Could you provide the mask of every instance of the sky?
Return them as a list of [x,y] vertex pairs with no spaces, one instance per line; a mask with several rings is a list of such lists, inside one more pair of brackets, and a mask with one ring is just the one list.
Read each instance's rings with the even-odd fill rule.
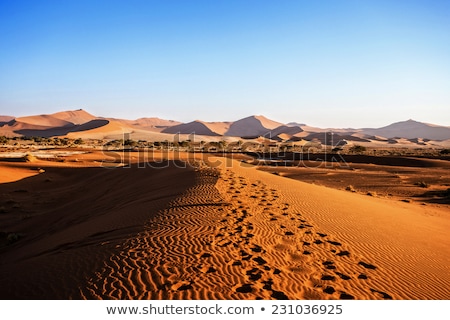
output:
[[209,121],[232,121],[252,115],[262,115],[280,122],[297,122],[319,127],[340,128],[378,127],[409,119],[450,126],[450,1],[415,0],[311,1],[217,0],[213,1],[137,0],[76,0],[42,1],[0,0],[0,114],[19,116],[50,113],[81,108],[95,115],[131,119],[143,117],[158,117],[186,122],[198,119]]

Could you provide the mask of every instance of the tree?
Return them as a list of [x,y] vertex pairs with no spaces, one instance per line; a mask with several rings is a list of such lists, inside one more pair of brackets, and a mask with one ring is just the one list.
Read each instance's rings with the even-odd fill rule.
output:
[[135,147],[137,144],[137,142],[131,139],[126,139],[123,144],[125,145],[123,146]]
[[186,140],[182,141],[178,143],[180,147],[185,148],[191,147],[190,146],[190,140]]
[[366,151],[366,147],[359,145],[356,145],[352,146],[349,150],[350,152],[360,154]]
[[227,145],[228,145],[227,141],[223,140],[222,140],[218,142],[218,147],[222,150],[226,149]]

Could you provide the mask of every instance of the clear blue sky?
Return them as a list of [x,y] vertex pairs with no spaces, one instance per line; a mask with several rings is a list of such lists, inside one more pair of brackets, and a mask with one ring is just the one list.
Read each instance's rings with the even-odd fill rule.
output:
[[254,114],[261,114],[281,122],[295,121],[323,127],[376,127],[411,118],[416,120],[450,126],[450,1],[380,1],[286,1],[240,0],[190,1],[82,0],[38,1],[0,0],[0,114],[16,116],[49,113],[69,109],[83,108],[96,115],[133,119],[148,116],[187,121],[198,119],[209,121],[234,120]]

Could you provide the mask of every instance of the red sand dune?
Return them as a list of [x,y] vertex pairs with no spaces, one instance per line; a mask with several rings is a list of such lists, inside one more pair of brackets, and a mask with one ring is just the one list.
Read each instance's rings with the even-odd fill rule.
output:
[[93,120],[97,118],[97,117],[81,109],[77,110],[71,111],[65,111],[52,114],[51,115],[52,117],[66,121],[70,122],[74,124],[79,125],[86,123]]
[[[424,206],[371,197],[304,183],[257,170],[254,166],[224,158],[205,158],[206,164],[200,162],[202,155],[180,154],[175,158],[188,159],[197,168],[182,168],[183,162],[178,161],[167,167],[162,158],[173,158],[174,154],[160,154],[150,160],[159,164],[160,169],[142,165],[149,154],[126,154],[134,164],[131,168],[101,169],[102,159],[113,159],[111,154],[92,153],[84,156],[70,157],[64,162],[0,163],[1,171],[19,170],[24,177],[32,170],[44,169],[40,174],[0,185],[2,197],[0,221],[3,229],[0,270],[1,298],[180,299],[448,299],[450,295],[450,240],[448,234],[450,219],[447,207]],[[23,235],[16,243],[6,244],[14,234]],[[109,166],[117,165],[126,160],[117,158]]]

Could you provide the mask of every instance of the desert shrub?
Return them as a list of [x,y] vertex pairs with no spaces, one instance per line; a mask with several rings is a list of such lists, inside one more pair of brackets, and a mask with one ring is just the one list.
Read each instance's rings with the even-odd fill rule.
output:
[[361,153],[366,151],[366,147],[359,145],[355,145],[349,148],[349,150],[350,152],[355,153]]
[[444,149],[440,151],[440,154],[445,155],[450,154],[450,149]]
[[126,139],[124,142],[124,146],[128,146],[133,147],[137,145],[137,142],[131,139]]
[[0,144],[5,144],[9,142],[9,139],[5,136],[0,136]]
[[79,145],[84,143],[84,142],[81,138],[77,138],[79,139],[74,140],[74,144],[75,144]]
[[187,148],[190,146],[190,140],[186,140],[178,142],[178,144],[180,147]]
[[355,188],[351,185],[350,185],[348,186],[347,186],[345,190],[353,192],[356,192]]
[[22,158],[24,160],[22,161],[29,162],[34,162],[38,160],[35,156],[29,153],[27,154]]

